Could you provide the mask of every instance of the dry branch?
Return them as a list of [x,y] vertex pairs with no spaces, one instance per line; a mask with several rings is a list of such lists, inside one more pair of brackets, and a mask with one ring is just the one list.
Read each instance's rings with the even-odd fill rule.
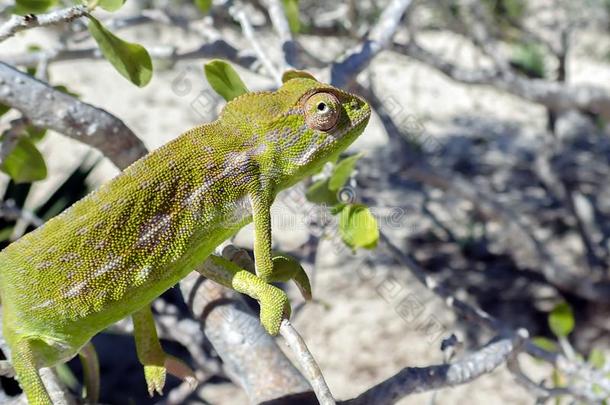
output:
[[14,15],[5,23],[0,28],[0,42],[1,42],[21,31],[37,27],[53,25],[72,21],[87,14],[88,10],[86,6],[81,5],[71,7],[39,15],[30,14],[23,16]]
[[489,373],[520,352],[524,337],[528,334],[514,334],[509,337],[498,337],[482,348],[470,354],[455,362],[425,367],[411,367],[405,368],[390,378],[371,388],[356,398],[341,403],[341,405],[390,405],[407,395],[445,388],[470,382],[485,374]]
[[0,62],[0,103],[10,106],[18,110],[34,125],[38,127],[51,129],[98,149],[120,168],[124,168],[147,153],[146,148],[140,139],[120,120],[106,111],[83,102],[69,95],[55,89],[48,84],[38,80],[10,66]]

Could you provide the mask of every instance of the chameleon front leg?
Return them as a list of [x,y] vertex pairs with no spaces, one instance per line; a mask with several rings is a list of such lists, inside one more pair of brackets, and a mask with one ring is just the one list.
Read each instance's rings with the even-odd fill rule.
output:
[[254,299],[258,300],[260,305],[260,317],[262,325],[269,334],[274,335],[278,335],[282,318],[289,318],[291,311],[287,296],[281,289],[269,284],[261,278],[254,274],[241,268],[234,263],[222,257],[212,255],[196,270],[202,275],[226,287],[247,295]]
[[138,358],[144,367],[144,372],[148,390],[150,396],[153,396],[154,392],[161,394],[164,386],[167,372],[193,385],[197,382],[194,373],[186,364],[177,358],[164,352],[159,341],[156,330],[153,316],[149,305],[147,305],[132,314],[132,318],[134,327],[134,336]]
[[254,247],[255,267],[257,275],[266,282],[284,282],[292,280],[296,283],[304,298],[308,300],[312,295],[309,278],[304,270],[297,261],[289,256],[282,254],[272,255],[271,215],[270,210],[273,199],[263,191],[254,191],[251,195],[251,201],[253,214],[254,230]]

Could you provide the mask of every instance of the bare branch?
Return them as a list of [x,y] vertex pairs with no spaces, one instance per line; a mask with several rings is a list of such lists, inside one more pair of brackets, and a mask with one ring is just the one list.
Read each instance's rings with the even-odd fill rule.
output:
[[452,363],[430,366],[422,368],[416,367],[405,368],[392,377],[373,387],[356,398],[340,403],[344,405],[366,405],[370,404],[383,405],[392,405],[398,400],[410,394],[423,392],[468,383],[494,370],[520,351],[524,340],[527,336],[527,332],[521,331],[508,337],[498,337],[482,348]]
[[0,42],[1,42],[21,31],[22,31],[32,28],[70,22],[78,18],[85,16],[88,12],[87,6],[79,5],[44,14],[36,15],[30,14],[23,16],[14,15],[5,23],[0,28]]
[[384,10],[375,26],[372,29],[368,37],[354,49],[348,52],[347,56],[340,62],[334,63],[331,67],[331,83],[338,87],[345,87],[359,72],[363,70],[378,53],[389,45],[391,40],[398,28],[401,20],[407,9],[412,2],[411,0],[392,0]]
[[321,405],[335,405],[335,401],[326,383],[323,375],[319,367],[302,338],[296,330],[288,320],[283,320],[280,330],[281,334],[299,361],[302,368],[303,368],[320,404]]
[[581,85],[568,85],[563,83],[553,82],[542,79],[529,79],[508,71],[499,71],[494,69],[482,70],[473,70],[461,68],[424,49],[413,41],[408,44],[394,44],[393,49],[410,57],[433,67],[452,79],[465,84],[489,85],[532,102],[540,104],[555,112],[561,112],[575,109],[597,114],[610,121],[610,92],[600,87]]
[[[244,389],[251,403],[256,404],[277,399],[314,397],[306,380],[285,356],[271,336],[261,327],[260,323],[236,293],[200,276],[194,272],[180,282],[181,290],[187,304],[194,315],[200,322],[204,333],[225,363],[227,374]],[[222,255],[229,259],[237,253],[226,248]],[[208,260],[202,265],[214,267],[214,263]]]
[[133,162],[147,153],[146,148],[140,139],[120,120],[106,111],[85,103],[48,85],[10,66],[0,62],[0,103],[8,105],[21,111],[33,125],[43,128],[49,128],[100,150],[121,169],[126,167]]
[[298,45],[294,40],[285,13],[283,6],[279,0],[267,0],[265,3],[273,26],[279,37],[282,44],[281,46],[284,56],[284,69],[297,67]]
[[252,26],[243,8],[243,7],[232,6],[229,10],[233,18],[241,25],[244,36],[248,39],[258,58],[265,68],[268,74],[269,73],[279,87],[282,83],[281,78],[282,74],[277,69],[264,51],[255,34]]

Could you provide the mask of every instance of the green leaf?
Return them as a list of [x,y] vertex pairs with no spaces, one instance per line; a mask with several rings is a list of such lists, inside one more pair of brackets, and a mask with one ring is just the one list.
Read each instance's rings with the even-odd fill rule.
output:
[[106,29],[98,20],[89,15],[90,21],[88,26],[91,34],[97,43],[103,55],[115,68],[118,72],[137,86],[142,87],[150,82],[152,75],[152,63],[149,55],[145,48],[138,44],[130,43],[119,38]]
[[283,5],[285,14],[288,21],[291,32],[296,33],[300,32],[299,8],[298,0],[282,0]]
[[210,9],[212,5],[212,0],[195,0],[195,5],[205,14],[207,14]]
[[510,63],[517,69],[531,77],[538,78],[543,78],[545,75],[545,67],[544,54],[541,47],[537,44],[533,43],[518,43],[515,48]]
[[606,362],[604,353],[599,349],[597,348],[593,348],[590,353],[588,358],[588,362],[594,367],[598,369],[600,369],[604,368]]
[[30,139],[36,142],[40,141],[44,137],[47,132],[47,128],[38,128],[34,126],[28,126],[26,130],[26,132]]
[[69,89],[64,85],[57,85],[52,87],[55,89],[66,94],[76,98],[80,98],[80,94],[74,92]]
[[107,11],[112,12],[116,11],[122,7],[125,4],[126,0],[98,0],[98,5],[103,9]]
[[8,241],[11,237],[13,233],[14,229],[14,227],[6,227],[0,230],[0,242]]
[[5,113],[9,111],[11,107],[7,106],[3,104],[0,104],[0,116],[4,115]]
[[547,351],[552,352],[558,352],[558,347],[557,343],[552,340],[545,337],[535,337],[531,340],[535,345]]
[[563,303],[558,304],[549,315],[548,321],[550,328],[556,336],[561,337],[566,337],[573,330],[574,326],[574,318],[572,310],[566,302],[561,302]]
[[19,15],[36,14],[45,12],[58,3],[58,0],[15,0],[15,6],[14,13]]
[[215,59],[205,64],[204,69],[207,80],[213,89],[227,101],[229,101],[249,91],[237,73],[232,67],[232,66],[223,60]]
[[306,190],[305,195],[308,201],[317,204],[324,204],[329,206],[333,206],[339,202],[337,198],[337,193],[329,189],[329,179],[322,179],[315,182]]
[[376,247],[379,237],[379,233],[377,221],[366,206],[361,204],[347,204],[339,214],[339,231],[344,242],[353,249],[360,248],[372,249]]
[[7,156],[0,169],[6,173],[17,183],[28,183],[46,178],[47,174],[46,164],[42,155],[31,140],[26,137],[21,137],[12,152]]
[[361,152],[357,154],[346,158],[338,162],[335,166],[332,174],[329,180],[329,189],[335,191],[339,190],[349,179],[353,171],[358,160],[363,156]]

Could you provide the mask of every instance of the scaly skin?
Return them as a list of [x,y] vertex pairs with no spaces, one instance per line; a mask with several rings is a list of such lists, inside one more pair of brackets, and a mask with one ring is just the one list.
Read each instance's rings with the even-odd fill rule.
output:
[[[12,351],[12,365],[31,404],[52,404],[38,374],[38,369],[66,361],[77,354],[94,335],[118,320],[130,315],[134,318],[136,342],[150,392],[162,390],[167,366],[173,364],[159,346],[148,304],[195,268],[215,281],[260,300],[261,322],[269,333],[277,335],[282,318],[289,315],[290,307],[285,294],[269,282],[294,278],[307,295],[311,293],[305,273],[287,274],[284,270],[272,271],[270,207],[277,193],[313,173],[353,142],[366,126],[370,113],[369,105],[361,98],[319,82],[304,72],[291,72],[280,89],[274,92],[249,93],[230,101],[216,121],[192,129],[131,165],[124,172],[33,232],[7,247],[0,255],[0,296],[2,301],[4,335]],[[211,254],[217,245],[254,219],[256,276]],[[208,256],[219,264],[222,271],[204,271],[200,266]]]

